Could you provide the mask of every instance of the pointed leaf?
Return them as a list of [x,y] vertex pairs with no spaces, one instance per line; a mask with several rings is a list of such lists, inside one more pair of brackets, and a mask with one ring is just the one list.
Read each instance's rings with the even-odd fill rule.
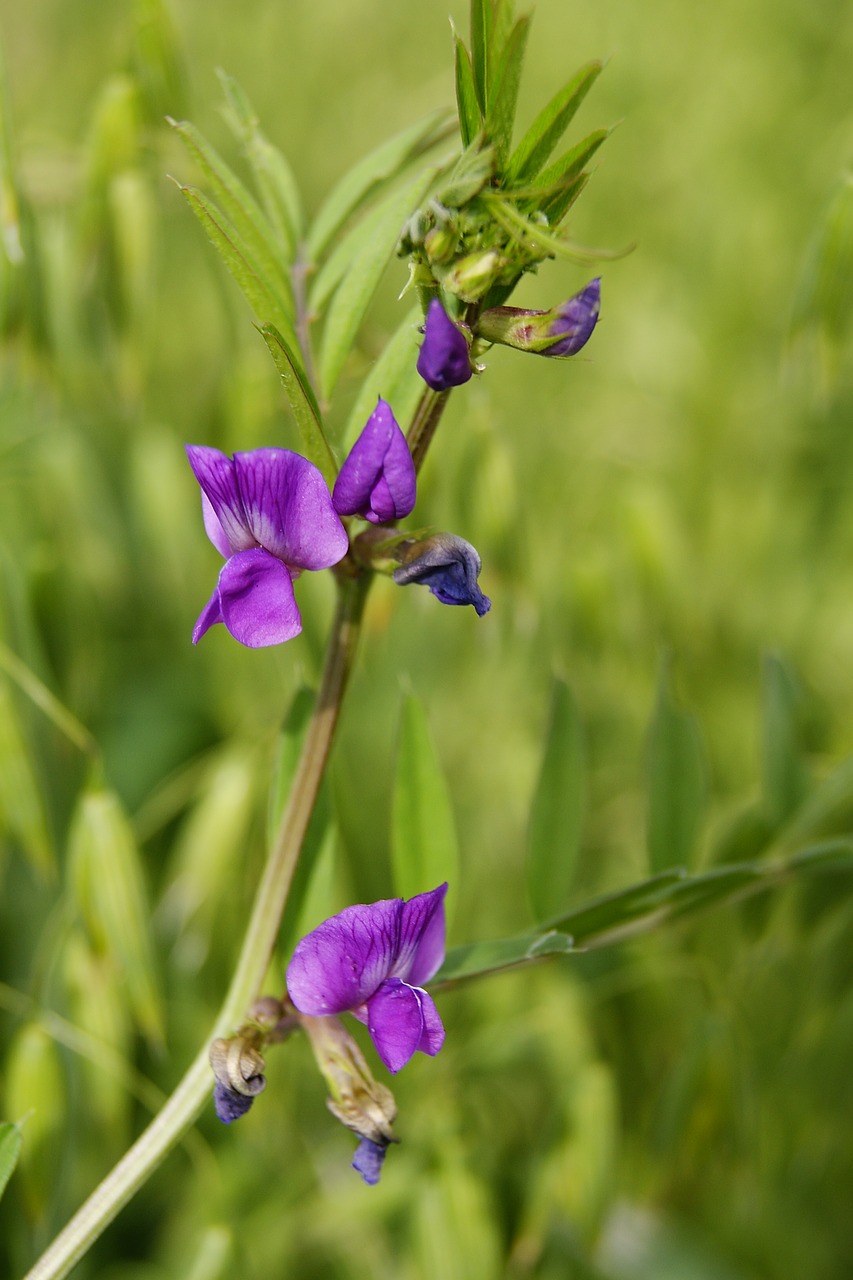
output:
[[[562,196],[567,188],[576,182],[588,162],[613,130],[599,129],[590,134],[540,174],[528,188],[524,188],[521,193],[522,199],[529,194],[539,197],[537,203],[545,212],[556,204],[557,198]],[[555,226],[558,220],[549,213],[550,224]],[[516,190],[515,194],[518,199],[520,193]]]
[[511,156],[507,168],[507,180],[513,184],[521,184],[529,180],[538,173],[559,142],[587,93],[603,68],[603,63],[594,61],[580,69],[564,88],[559,91],[536,118]]
[[489,103],[486,124],[487,134],[494,144],[502,167],[511,145],[520,83],[530,26],[530,16],[523,16],[515,25],[494,63],[494,81],[489,91]]
[[657,699],[649,736],[647,764],[648,790],[647,845],[652,872],[659,872],[674,866],[687,866],[690,861],[704,806],[705,792],[705,771],[699,732],[694,717],[681,710],[674,701],[668,662],[663,662],[660,673]]
[[295,349],[297,343],[290,319],[267,282],[259,273],[252,261],[250,252],[233,226],[207,197],[197,189],[179,186],[192,209],[261,323],[273,323]]
[[250,163],[268,221],[275,230],[287,264],[293,263],[302,231],[303,218],[298,187],[291,168],[282,152],[272,144],[260,128],[258,118],[245,92],[234,78],[219,69],[218,75],[228,106],[227,118],[236,137],[242,144]]
[[346,173],[321,206],[308,234],[307,251],[310,262],[317,262],[337,232],[367,200],[377,194],[383,184],[397,177],[409,162],[430,148],[446,134],[448,117],[444,110],[436,112],[402,131],[373,151]]
[[487,92],[489,69],[489,58],[492,30],[492,0],[470,0],[470,24],[471,58],[474,86],[481,113],[485,117],[487,109]]
[[22,1140],[21,1128],[16,1124],[11,1122],[0,1123],[0,1199],[14,1170],[21,1152]]
[[[281,259],[281,248],[270,225],[256,200],[200,132],[189,122],[169,121],[182,138],[189,152],[197,162],[214,198],[228,222],[233,226],[254,269],[289,317],[293,316],[293,299],[289,276]],[[268,315],[261,319],[274,319]]]
[[453,886],[458,885],[459,855],[457,838],[449,789],[432,741],[424,708],[417,698],[408,695],[403,702],[392,808],[392,865],[395,894],[408,898],[432,888],[446,880]]
[[140,856],[130,825],[117,796],[111,791],[92,788],[82,794],[73,817],[69,837],[69,862],[76,901],[95,949],[105,951],[112,957],[126,985],[127,996],[138,1026],[153,1043],[161,1043],[163,1038],[163,1014],[155,974],[150,926],[151,915]]
[[478,103],[469,53],[463,42],[454,29],[455,61],[455,82],[458,116],[463,147],[467,148],[472,141],[478,136],[483,122]]
[[386,265],[392,256],[404,221],[419,204],[434,176],[433,171],[417,173],[416,178],[391,194],[369,217],[372,234],[345,276],[330,305],[319,354],[319,383],[323,399],[329,399],[345,362]]
[[320,412],[314,393],[295,354],[276,327],[267,323],[260,330],[276,365],[299,432],[302,453],[319,468],[331,489],[337,473],[337,467],[323,428]]
[[421,306],[417,303],[408,313],[386,345],[380,357],[367,373],[352,409],[342,436],[343,444],[349,445],[363,428],[376,406],[377,398],[381,395],[390,404],[399,423],[404,426],[410,421],[425,386],[416,368],[417,353],[421,337],[417,327],[423,318]]
[[584,781],[585,765],[582,727],[571,692],[563,680],[556,680],[554,684],[550,717],[541,769],[531,809],[527,869],[528,892],[536,919],[541,920],[553,915],[568,903],[575,874],[580,847],[584,802]]
[[765,802],[772,822],[778,826],[798,808],[808,790],[808,778],[800,747],[799,721],[803,694],[791,674],[777,655],[770,654],[765,657],[763,668],[763,786]]

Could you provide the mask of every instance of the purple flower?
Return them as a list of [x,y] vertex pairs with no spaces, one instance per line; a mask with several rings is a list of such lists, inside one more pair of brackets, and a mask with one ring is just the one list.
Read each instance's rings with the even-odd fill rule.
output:
[[598,319],[600,308],[600,278],[596,278],[570,299],[547,311],[539,311],[510,307],[497,307],[483,312],[477,326],[478,335],[491,343],[499,343],[544,356],[562,358],[573,356],[584,347],[591,336]]
[[444,959],[445,940],[444,900],[447,883],[409,900],[393,899],[350,907],[323,923],[298,943],[287,970],[287,991],[295,1007],[309,1016],[320,1017],[349,1011],[366,1024],[378,1053],[387,1069],[396,1074],[418,1050],[430,1055],[438,1053],[444,1041],[444,1029],[432,999],[420,985],[433,976]]
[[377,406],[344,462],[333,489],[333,505],[340,515],[358,514],[373,523],[382,523],[404,517],[412,511],[416,498],[416,473],[406,440],[387,402],[380,397]]
[[229,457],[212,447],[187,445],[188,460],[202,489],[203,520],[210,540],[226,559],[213,594],[197,621],[192,638],[195,644],[212,625],[222,622],[232,637],[252,648],[278,644],[295,637],[301,630],[301,617],[294,597],[293,580],[301,571],[329,568],[347,554],[348,540],[320,471],[306,459],[286,449],[266,448]]
[[448,316],[438,298],[433,298],[430,302],[426,318],[424,340],[418,356],[417,370],[426,383],[435,391],[443,391],[466,383],[472,376],[468,344],[465,337]]
[[387,1151],[387,1143],[379,1144],[363,1136],[352,1162],[352,1166],[361,1176],[366,1185],[374,1186],[379,1182],[382,1168]]
[[250,1108],[254,1100],[254,1096],[248,1096],[230,1088],[217,1080],[214,1089],[214,1103],[217,1116],[222,1123],[229,1124],[245,1115]]
[[393,572],[394,581],[399,585],[417,584],[426,585],[440,602],[450,605],[473,605],[478,615],[483,617],[489,610],[492,602],[479,589],[478,578],[482,566],[480,556],[472,545],[456,535],[439,533],[405,548],[403,564]]

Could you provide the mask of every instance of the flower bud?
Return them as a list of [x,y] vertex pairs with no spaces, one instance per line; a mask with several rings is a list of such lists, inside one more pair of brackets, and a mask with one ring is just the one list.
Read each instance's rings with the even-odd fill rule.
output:
[[490,342],[503,344],[521,350],[551,357],[564,358],[576,355],[591,337],[599,316],[600,302],[600,278],[596,278],[567,301],[548,311],[539,311],[510,307],[498,307],[482,312],[477,325],[478,336]]
[[438,297],[430,301],[425,324],[424,341],[421,347],[417,363],[418,372],[433,391],[443,391],[466,383],[472,376],[468,344],[466,339],[447,314]]
[[462,258],[444,275],[442,283],[447,292],[455,295],[467,302],[477,301],[487,293],[506,263],[505,259],[494,249],[477,251]]
[[335,482],[332,498],[333,504],[339,515],[357,514],[375,524],[402,518],[412,511],[416,498],[416,471],[406,440],[387,402],[379,398],[377,405],[346,459]]
[[479,589],[478,578],[481,568],[481,559],[473,546],[455,534],[439,533],[425,539],[401,545],[401,565],[392,575],[398,586],[416,583],[427,586],[440,602],[451,605],[473,605],[478,615],[483,617],[489,610],[492,602]]

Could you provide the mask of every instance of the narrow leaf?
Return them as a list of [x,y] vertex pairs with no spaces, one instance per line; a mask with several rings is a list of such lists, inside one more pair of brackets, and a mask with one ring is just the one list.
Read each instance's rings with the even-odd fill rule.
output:
[[445,881],[454,886],[458,883],[459,855],[456,831],[449,790],[430,735],[426,713],[421,701],[409,695],[403,703],[392,807],[392,864],[395,894],[407,898],[425,891]]
[[554,684],[550,717],[541,769],[531,809],[527,869],[528,891],[536,920],[545,919],[567,904],[575,875],[580,847],[584,802],[584,781],[585,765],[582,727],[571,692],[563,680],[556,680]]
[[245,149],[262,200],[264,212],[269,222],[278,234],[278,241],[285,254],[285,262],[293,264],[302,231],[303,216],[298,188],[291,168],[282,152],[272,144],[260,128],[258,118],[247,95],[235,79],[219,69],[218,74],[228,106],[227,119],[235,136]]
[[386,265],[393,254],[404,220],[420,202],[433,178],[433,171],[425,174],[421,171],[414,179],[388,197],[371,218],[372,234],[344,278],[329,309],[319,355],[319,382],[323,399],[329,399]]
[[163,1014],[155,976],[150,924],[151,915],[140,857],[128,820],[116,795],[111,791],[92,788],[83,793],[72,820],[69,838],[69,861],[76,900],[94,947],[108,953],[113,959],[126,985],[127,996],[138,1026],[153,1043],[161,1043],[163,1036]]
[[275,234],[256,200],[215,150],[190,122],[169,121],[182,138],[188,150],[198,164],[215,200],[243,243],[254,268],[286,313],[293,317],[293,300],[289,277],[281,259],[281,248],[276,242]]
[[580,69],[572,79],[554,97],[538,115],[511,156],[507,168],[508,181],[513,184],[524,183],[538,173],[559,142],[587,93],[603,68],[603,63],[594,61]]
[[458,116],[463,147],[467,148],[478,135],[483,123],[478,103],[470,57],[467,49],[460,37],[454,32],[455,56],[455,81]]
[[21,1128],[16,1124],[9,1122],[0,1123],[0,1199],[20,1157],[22,1142]]
[[648,796],[647,845],[652,872],[689,864],[700,822],[705,798],[705,775],[701,743],[695,719],[676,705],[672,691],[669,664],[666,660],[661,667],[656,704],[650,729],[647,763]]
[[515,25],[494,64],[494,82],[489,91],[489,103],[486,128],[489,137],[494,144],[501,164],[503,164],[511,144],[522,71],[530,25],[530,16],[523,16]]
[[[546,212],[551,205],[556,203],[555,197],[562,196],[566,189],[577,180],[588,162],[611,133],[610,129],[599,129],[590,134],[541,173],[529,189],[531,193],[540,197],[538,203]],[[556,225],[559,220],[548,213],[550,225]],[[553,200],[547,204],[540,198],[550,194]]]
[[56,873],[55,859],[36,768],[11,691],[4,680],[0,680],[0,829],[9,832],[20,845],[31,865],[42,880],[52,881]]
[[275,362],[298,429],[303,454],[319,468],[331,489],[337,473],[335,461],[324,432],[320,411],[313,391],[296,356],[282,335],[273,325],[268,324],[259,329]]
[[763,663],[763,708],[762,727],[763,749],[763,786],[765,802],[771,822],[779,825],[798,808],[808,790],[808,779],[800,747],[799,724],[802,694],[793,677],[777,655],[768,654]]
[[420,305],[416,304],[406,315],[394,334],[387,343],[379,359],[373,364],[365,377],[344,429],[342,440],[348,446],[363,428],[376,405],[377,398],[381,395],[391,406],[398,421],[404,428],[410,421],[424,388],[424,383],[417,371],[416,362],[420,336],[418,326],[423,317]]
[[349,220],[366,201],[378,192],[382,184],[397,177],[408,163],[437,142],[446,134],[448,117],[446,111],[436,111],[424,119],[408,127],[373,151],[346,173],[321,206],[308,234],[307,249],[309,260],[316,263],[320,258],[338,230]]
[[471,0],[470,13],[471,61],[476,96],[482,114],[485,118],[487,110],[487,90],[489,69],[488,65],[491,42],[492,7],[491,0]]
[[293,348],[297,345],[290,317],[285,311],[266,280],[260,275],[252,261],[250,252],[235,229],[209,199],[197,189],[180,186],[182,192],[238,285],[261,323],[274,323],[281,333],[287,336]]

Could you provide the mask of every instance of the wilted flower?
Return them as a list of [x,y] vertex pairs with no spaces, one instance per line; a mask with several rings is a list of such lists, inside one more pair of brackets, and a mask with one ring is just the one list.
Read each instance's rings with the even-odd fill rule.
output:
[[214,1087],[214,1103],[217,1116],[222,1123],[229,1124],[245,1115],[251,1107],[254,1100],[253,1096],[243,1094],[217,1081]]
[[253,1042],[257,1037],[250,1032],[248,1036],[238,1034],[228,1039],[218,1038],[210,1044],[209,1059],[215,1077],[214,1102],[218,1119],[228,1125],[247,1113],[256,1097],[266,1087],[266,1080],[263,1074],[264,1060]]
[[478,615],[483,617],[489,610],[492,602],[479,589],[478,578],[482,566],[480,556],[472,545],[456,535],[439,533],[421,541],[414,542],[402,548],[402,563],[393,573],[394,581],[401,586],[413,583],[427,586],[440,602],[450,605],[473,605]]
[[366,1184],[375,1186],[379,1181],[388,1146],[387,1142],[377,1143],[363,1136],[352,1162],[352,1167],[359,1173]]
[[404,517],[412,511],[416,498],[416,473],[406,440],[387,402],[380,397],[377,406],[343,464],[334,486],[332,498],[335,509],[341,515],[359,514],[372,523],[380,523]]
[[426,317],[424,339],[417,361],[417,370],[426,383],[435,391],[443,391],[466,383],[472,375],[468,344],[465,337],[448,316],[439,299],[434,297],[430,302]]
[[336,564],[347,552],[348,540],[320,471],[310,462],[289,449],[265,448],[229,457],[212,447],[187,445],[189,462],[201,487],[205,528],[212,543],[226,559],[215,590],[197,621],[192,638],[195,644],[212,625],[222,622],[233,637],[248,647],[264,647],[291,639],[301,631],[301,617],[294,598],[293,579],[303,570],[320,570]]
[[444,899],[448,885],[444,885],[406,901],[397,898],[348,908],[323,923],[298,943],[287,970],[287,991],[292,1002],[301,1012],[317,1018],[349,1011],[366,1024],[381,1059],[390,1072],[398,1072],[418,1050],[430,1055],[438,1053],[444,1041],[444,1029],[432,999],[420,985],[433,976],[443,961],[445,944]]
[[564,358],[575,355],[589,340],[599,317],[600,303],[600,278],[596,278],[570,299],[549,311],[537,311],[511,307],[498,307],[484,311],[479,319],[477,329],[479,336],[491,342],[550,357]]

